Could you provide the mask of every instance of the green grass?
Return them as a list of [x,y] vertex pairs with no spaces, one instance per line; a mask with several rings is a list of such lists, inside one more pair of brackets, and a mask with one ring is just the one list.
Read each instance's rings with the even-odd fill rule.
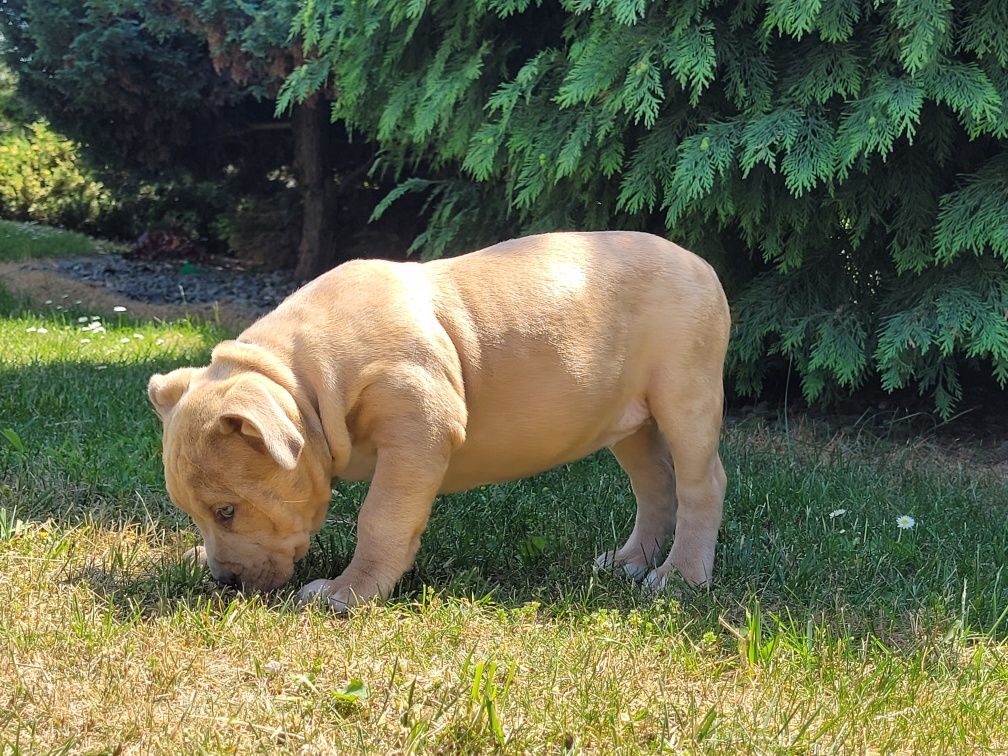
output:
[[[158,421],[145,402],[145,380],[151,372],[205,360],[221,332],[201,324],[105,322],[105,333],[84,333],[90,312],[37,315],[0,296],[0,686],[0,752],[274,752],[474,752],[840,751],[971,752],[1008,749],[1008,508],[1008,484],[909,447],[820,435],[805,427],[788,436],[753,422],[727,431],[723,451],[730,482],[714,591],[696,593],[681,587],[656,600],[621,580],[591,572],[592,557],[628,533],[634,504],[624,477],[606,453],[531,479],[440,499],[415,566],[387,605],[363,608],[347,619],[293,605],[292,593],[308,579],[336,574],[349,559],[361,486],[337,485],[326,525],[291,586],[266,596],[236,594],[179,562],[178,555],[195,540],[193,528],[171,505],[163,488]],[[916,528],[900,531],[896,517],[916,517]]]
[[30,258],[53,257],[65,257],[95,254],[103,248],[90,237],[74,232],[32,223],[0,220],[0,261],[18,261]]

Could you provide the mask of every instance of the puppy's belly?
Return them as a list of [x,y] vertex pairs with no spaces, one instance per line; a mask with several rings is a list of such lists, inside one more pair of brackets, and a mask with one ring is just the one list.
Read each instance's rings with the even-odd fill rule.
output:
[[610,446],[632,434],[649,421],[651,415],[644,400],[634,400],[615,411],[590,413],[562,418],[550,418],[550,422],[522,422],[520,414],[513,423],[494,428],[484,427],[470,435],[464,445],[453,455],[444,479],[442,492],[461,491],[480,485],[508,481],[533,475],[563,464],[580,459],[602,448]]
[[[563,464],[580,459],[602,448],[612,446],[635,432],[652,418],[644,399],[634,399],[617,408],[594,407],[590,410],[572,411],[558,415],[545,415],[537,412],[525,413],[514,410],[504,414],[492,413],[490,417],[475,415],[466,442],[453,454],[441,488],[441,492],[463,491],[480,485],[503,482],[533,475]],[[337,476],[346,481],[367,481],[374,475],[377,459],[376,450],[371,444],[360,444],[353,447],[349,463]]]

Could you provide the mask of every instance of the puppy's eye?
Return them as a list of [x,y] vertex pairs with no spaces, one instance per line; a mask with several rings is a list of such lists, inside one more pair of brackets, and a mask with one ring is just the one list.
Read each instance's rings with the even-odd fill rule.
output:
[[215,510],[215,515],[218,521],[223,523],[227,523],[234,517],[235,509],[233,505],[226,505]]

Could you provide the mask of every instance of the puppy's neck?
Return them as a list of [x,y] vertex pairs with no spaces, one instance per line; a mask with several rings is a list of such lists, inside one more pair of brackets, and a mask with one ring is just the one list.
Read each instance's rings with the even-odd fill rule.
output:
[[233,367],[259,373],[265,376],[293,394],[297,393],[299,385],[296,375],[281,359],[268,350],[256,344],[237,340],[228,340],[220,343],[213,349],[211,357],[211,366]]
[[311,445],[318,445],[324,452],[326,459],[333,460],[330,442],[321,420],[318,398],[312,386],[304,384],[286,363],[269,349],[257,344],[236,339],[221,342],[214,348],[211,358],[211,369],[216,368],[230,372],[237,370],[246,370],[264,375],[291,394],[299,410],[301,430],[308,436]]

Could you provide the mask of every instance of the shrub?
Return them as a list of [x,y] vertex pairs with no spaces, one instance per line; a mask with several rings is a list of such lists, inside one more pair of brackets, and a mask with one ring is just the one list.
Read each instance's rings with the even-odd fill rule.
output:
[[0,138],[0,215],[11,220],[31,221],[81,230],[98,230],[104,217],[115,209],[116,202],[112,194],[80,160],[77,144],[53,131],[45,121],[35,121],[21,133],[8,134]]
[[233,209],[223,215],[219,221],[217,232],[226,242],[229,249],[239,259],[257,265],[281,268],[293,267],[297,260],[299,233],[300,210],[296,192],[280,191],[270,195],[244,196]]

